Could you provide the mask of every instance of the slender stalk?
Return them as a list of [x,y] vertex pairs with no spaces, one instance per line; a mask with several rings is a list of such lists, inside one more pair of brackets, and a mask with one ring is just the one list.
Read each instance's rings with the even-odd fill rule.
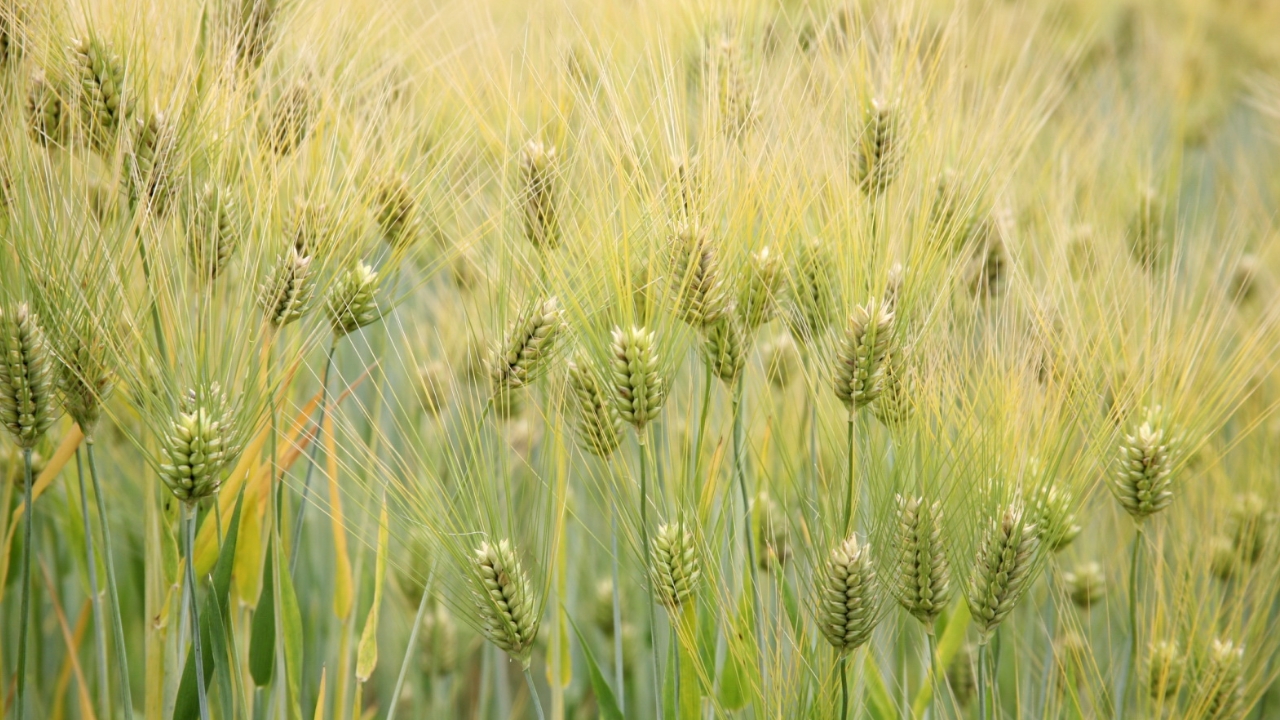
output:
[[933,715],[933,706],[938,700],[940,693],[940,686],[938,680],[938,673],[941,669],[937,663],[935,630],[931,626],[926,629],[925,637],[926,643],[925,673],[930,683],[930,693],[929,700],[924,709],[924,715],[927,719]]
[[616,506],[611,498],[610,505],[611,514],[612,584],[613,641],[615,680],[616,691],[619,707],[625,709],[624,655],[621,622],[620,579],[619,566],[617,516]]
[[120,698],[125,720],[132,720],[133,708],[127,652],[113,554],[113,547],[107,517],[105,502],[96,467],[94,438],[88,435],[85,440],[85,453],[96,502],[101,529],[108,590],[111,602],[113,635],[115,650]]
[[394,720],[405,681],[416,644],[422,620],[431,595],[431,588],[434,576],[434,567],[432,567],[427,578],[409,637],[402,663],[392,695],[386,720]]
[[294,525],[290,556],[290,575],[295,573],[305,510],[308,500],[312,475],[316,462],[316,458],[322,438],[323,425],[327,408],[327,396],[328,380],[334,357],[339,336],[334,335],[326,356],[326,361],[322,375],[322,384],[320,396],[319,416],[316,427],[315,436],[312,440],[308,455],[308,462],[304,480],[304,485]]
[[523,672],[531,697],[531,701],[536,711],[539,720],[545,720],[545,717],[531,672],[530,667],[525,667]]
[[855,415],[851,413],[848,419],[847,428],[847,444],[848,464],[846,482],[846,496],[845,500],[843,529],[846,534],[850,531],[853,514],[853,493],[855,470]]
[[681,674],[680,659],[680,651],[678,633],[676,625],[676,621],[674,617],[669,617],[671,628],[671,641],[674,652],[673,698],[673,704],[672,706],[675,710],[675,715],[677,720],[681,719],[680,672]]
[[703,388],[697,433],[695,437],[690,465],[690,480],[696,478],[700,469],[703,446],[709,414],[712,387],[715,383],[711,361],[707,360],[704,363],[704,373]]
[[744,373],[739,373],[735,388],[733,402],[733,470],[740,492],[743,505],[746,555],[748,564],[747,575],[750,579],[750,589],[755,617],[754,624],[764,698],[763,704],[767,707],[768,673],[766,658],[766,649],[763,633],[763,619],[760,593],[757,581],[755,549],[755,538],[749,496],[746,488],[744,454],[745,447],[744,434],[743,400],[744,390]]
[[661,720],[663,715],[658,653],[656,638],[656,614],[653,603],[653,592],[650,568],[650,548],[647,524],[647,489],[648,471],[647,450],[644,434],[638,434],[639,450],[639,462],[641,479],[640,488],[640,524],[642,548],[644,564],[643,573],[646,580],[650,621],[649,631],[652,657],[655,706],[655,717]]
[[31,588],[30,577],[32,557],[32,529],[33,513],[32,508],[33,496],[32,449],[23,448],[24,470],[24,544],[21,571],[21,592],[19,642],[17,662],[16,695],[16,716],[18,720],[23,720],[25,712],[25,697],[27,646]]
[[841,697],[840,712],[840,720],[847,720],[848,712],[849,698],[847,676],[847,663],[848,653],[841,653],[837,662],[837,670],[840,680]]
[[96,561],[93,545],[93,536],[89,514],[81,449],[76,449],[76,465],[83,525],[87,567],[93,620],[95,628],[95,639],[100,709],[101,717],[105,720],[110,718],[110,702],[109,695],[105,624],[103,620],[101,599],[96,572]]
[[196,505],[184,503],[182,509],[185,528],[183,536],[186,571],[187,595],[192,626],[192,640],[195,663],[197,694],[201,720],[210,720],[207,693],[205,682],[196,580],[194,569],[194,551],[196,524]]
[[987,720],[988,716],[987,699],[987,665],[988,643],[984,641],[979,643],[978,650],[978,686],[979,720]]
[[[815,506],[819,505],[819,494],[820,474],[819,459],[817,445],[817,424],[818,420],[817,403],[817,397],[811,388],[806,387],[806,396],[808,408],[808,437],[810,464],[811,501]],[[806,364],[811,363],[811,353],[806,353]]]
[[[1130,642],[1128,663],[1120,682],[1120,690],[1117,694],[1116,703],[1116,718],[1124,718],[1127,702],[1127,686],[1136,673],[1138,654],[1139,633],[1138,622],[1138,576],[1140,564],[1140,557],[1144,536],[1143,524],[1138,523],[1136,527],[1136,531],[1131,551],[1131,560],[1129,578],[1129,616]],[[1137,687],[1136,681],[1132,684]]]

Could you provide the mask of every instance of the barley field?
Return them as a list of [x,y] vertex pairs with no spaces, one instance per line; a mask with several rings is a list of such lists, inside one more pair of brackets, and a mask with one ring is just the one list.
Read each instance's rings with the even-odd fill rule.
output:
[[0,606],[0,719],[96,720],[701,719],[924,720],[1002,718],[1264,720],[1280,714],[1280,3],[1259,0],[0,0]]

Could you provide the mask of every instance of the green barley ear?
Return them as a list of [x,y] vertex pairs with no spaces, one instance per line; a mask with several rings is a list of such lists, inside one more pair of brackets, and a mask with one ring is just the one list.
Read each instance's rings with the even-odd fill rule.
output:
[[451,374],[447,365],[439,360],[426,363],[419,369],[417,382],[415,387],[419,404],[423,411],[433,416],[438,415],[444,407],[450,386],[450,378]]
[[951,600],[952,592],[950,563],[946,557],[942,535],[942,510],[940,502],[927,503],[920,497],[905,498],[899,494],[896,498],[898,513],[897,519],[898,533],[897,539],[899,556],[897,589],[899,602],[931,632],[936,618]]
[[1182,683],[1185,667],[1184,654],[1176,641],[1161,640],[1152,644],[1148,650],[1147,667],[1147,683],[1149,696],[1156,702],[1163,702],[1168,698],[1176,697]]
[[767,379],[774,388],[779,390],[784,389],[790,384],[791,380],[799,374],[801,361],[798,348],[789,333],[781,333],[774,338],[765,342],[762,346],[761,352],[766,372]]
[[188,253],[193,269],[198,276],[211,282],[217,280],[225,271],[240,241],[241,228],[237,207],[233,192],[212,183],[206,183],[196,196],[188,227],[189,238]]
[[72,336],[68,341],[69,347],[65,348],[57,359],[55,371],[58,390],[65,410],[87,436],[91,436],[100,417],[102,404],[113,389],[115,378],[106,359],[106,348],[99,344],[93,344]]
[[287,156],[296,150],[307,138],[311,132],[318,106],[318,99],[310,82],[305,78],[299,78],[283,92],[273,107],[266,139],[269,147],[278,155]]
[[679,226],[668,243],[670,281],[679,315],[682,320],[695,327],[703,327],[716,322],[731,308],[732,302],[724,286],[716,245],[710,237],[709,233],[695,224],[687,223]]
[[91,147],[101,154],[109,154],[126,122],[129,113],[131,100],[127,92],[124,61],[104,42],[93,35],[74,43],[72,47],[73,62],[79,79],[80,93],[78,103]]
[[989,217],[979,223],[974,231],[973,243],[973,252],[966,265],[964,271],[970,293],[977,299],[991,299],[1000,297],[1006,291],[1010,260],[1000,225],[997,219]]
[[1113,493],[1128,513],[1139,522],[1169,506],[1173,499],[1172,484],[1172,473],[1176,440],[1169,435],[1159,418],[1161,408],[1157,407],[1148,411],[1142,424],[1128,434],[1120,446],[1119,467],[1110,479],[1109,485]]
[[827,244],[816,237],[801,245],[792,262],[788,274],[788,285],[790,304],[785,318],[793,338],[800,343],[808,343],[821,337],[834,321],[837,314],[835,295],[834,262]]
[[834,384],[836,394],[848,409],[851,422],[857,411],[874,401],[882,392],[885,369],[885,358],[892,340],[894,315],[885,305],[872,298],[866,305],[858,306],[849,319],[845,334],[837,350]]
[[701,573],[695,540],[691,531],[681,521],[661,525],[652,541],[652,569],[653,587],[658,601],[673,615],[677,613],[682,605],[695,594]]
[[1164,259],[1166,248],[1166,233],[1164,225],[1165,207],[1155,188],[1147,188],[1141,193],[1138,203],[1138,207],[1130,221],[1127,234],[1129,249],[1134,260],[1143,270],[1154,271]]
[[160,469],[161,480],[180,501],[194,504],[216,492],[221,482],[221,471],[232,463],[240,452],[239,437],[235,426],[234,409],[219,385],[215,382],[199,390],[191,389],[182,399],[168,431],[161,440],[163,458]]
[[522,388],[539,377],[546,371],[550,356],[554,353],[558,341],[566,326],[562,311],[555,296],[535,302],[512,323],[502,344],[494,349],[489,362],[490,375],[497,390]]
[[1040,539],[1045,549],[1052,553],[1059,552],[1071,544],[1082,530],[1073,507],[1073,499],[1070,493],[1053,486],[1045,485],[1036,489],[1028,500],[1031,521],[1040,529]]
[[665,381],[660,371],[655,332],[642,327],[631,326],[627,331],[618,326],[613,330],[611,348],[612,400],[621,418],[634,426],[642,443],[644,439],[643,430],[648,422],[656,417],[666,397]]
[[977,686],[974,668],[976,651],[972,643],[963,643],[948,665],[945,672],[946,680],[954,693],[958,704],[962,708],[966,708],[971,702],[976,694]]
[[870,638],[878,619],[879,603],[874,569],[870,555],[870,546],[858,544],[856,536],[851,536],[832,549],[825,564],[819,582],[816,614],[819,628],[830,644],[840,653],[848,653],[866,643]]
[[714,70],[716,74],[716,97],[718,106],[720,125],[728,138],[739,139],[755,122],[756,110],[752,90],[744,74],[737,45],[732,39],[722,38],[718,43],[714,43],[712,47]]
[[0,68],[9,68],[15,66],[25,51],[26,40],[24,30],[26,12],[23,4],[17,0],[8,0],[0,6]]
[[1238,554],[1231,538],[1220,535],[1215,535],[1209,539],[1207,546],[1208,550],[1210,571],[1219,581],[1227,582],[1236,577],[1242,559]]
[[494,391],[491,397],[492,406],[496,417],[502,420],[510,420],[520,415],[524,411],[526,395],[515,388],[503,387]]
[[36,75],[32,80],[28,91],[26,108],[29,127],[32,136],[40,145],[47,146],[64,147],[69,143],[71,132],[71,122],[67,102],[54,84],[41,75]]
[[384,179],[379,184],[373,200],[376,221],[384,239],[393,249],[407,248],[415,243],[419,235],[419,225],[417,215],[417,201],[407,179],[397,174]]
[[1083,610],[1088,610],[1106,596],[1106,582],[1101,565],[1093,561],[1078,564],[1073,571],[1063,572],[1062,579],[1068,596],[1074,605]]
[[26,450],[34,447],[54,420],[54,383],[47,342],[35,314],[25,302],[6,312],[0,308],[0,414],[0,420],[13,436],[18,446]]
[[1015,504],[1006,507],[992,520],[979,545],[966,598],[974,621],[978,626],[983,642],[989,640],[996,628],[1011,611],[1026,589],[1039,544],[1039,528],[1025,519],[1022,507]]
[[755,524],[757,548],[757,563],[762,570],[771,571],[776,567],[784,567],[791,556],[790,527],[785,510],[763,490],[757,494],[752,506],[755,517]]
[[711,325],[704,327],[702,350],[715,375],[728,384],[734,383],[745,365],[748,347],[748,340],[736,318],[727,314]]
[[979,233],[980,215],[974,206],[974,198],[969,197],[954,170],[949,168],[941,173],[936,182],[935,194],[929,212],[930,231],[934,236],[936,244],[949,249],[958,256]]
[[528,668],[538,632],[540,619],[535,608],[530,583],[513,546],[508,540],[504,539],[496,543],[482,542],[475,552],[473,560],[477,586],[474,592],[480,616],[483,622],[482,632],[488,640]]
[[1243,671],[1244,648],[1233,641],[1216,638],[1210,644],[1200,680],[1201,686],[1208,695],[1208,703],[1204,717],[1208,720],[1238,720],[1244,717],[1245,703],[1245,687]]
[[233,17],[236,57],[239,64],[249,68],[258,68],[275,38],[275,30],[283,3],[282,0],[238,0],[239,8],[239,18]]
[[536,140],[530,140],[520,152],[520,200],[522,208],[524,233],[527,239],[538,249],[547,250],[554,249],[560,243],[556,150]]
[[1230,278],[1227,297],[1237,305],[1248,305],[1263,294],[1264,288],[1268,288],[1269,284],[1265,267],[1257,256],[1253,254],[1246,254],[1240,258]]
[[611,579],[606,577],[596,584],[592,598],[590,616],[594,625],[607,637],[612,637],[614,632],[613,603],[613,583]]
[[902,153],[902,133],[900,116],[893,105],[879,99],[873,99],[865,112],[862,129],[854,156],[854,178],[860,188],[868,195],[877,195],[883,192],[897,175]]
[[314,258],[312,254],[313,248],[307,240],[306,231],[300,230],[295,234],[294,241],[278,259],[260,288],[258,301],[270,324],[278,329],[302,317],[309,309],[314,295],[315,285],[312,269]]
[[177,180],[174,176],[175,170],[177,137],[174,129],[160,112],[154,112],[136,120],[128,151],[125,155],[125,184],[131,208],[144,207],[158,217],[165,217]]
[[614,406],[610,401],[589,362],[580,355],[576,360],[571,360],[568,364],[569,387],[571,391],[571,401],[576,409],[578,436],[579,442],[584,450],[600,457],[606,457],[612,454],[620,444],[622,435],[622,423]]
[[342,273],[328,293],[325,304],[325,309],[335,336],[344,336],[376,321],[380,316],[376,295],[378,287],[378,273],[362,261],[357,261],[355,266]]
[[874,416],[887,427],[893,428],[901,426],[913,415],[918,385],[915,370],[911,361],[911,348],[892,342],[882,365],[884,369],[882,391],[872,404],[871,409]]
[[430,656],[422,663],[432,674],[445,675],[455,672],[458,666],[457,625],[445,604],[436,599],[432,599],[433,608],[424,616],[421,630],[423,647],[429,649]]
[[1242,559],[1251,564],[1257,562],[1267,544],[1271,529],[1272,517],[1265,499],[1255,493],[1250,492],[1236,496],[1228,516],[1233,546]]
[[745,329],[752,332],[775,317],[780,293],[782,292],[783,268],[781,256],[766,246],[750,255],[746,272],[742,275],[738,294],[737,305],[738,315]]

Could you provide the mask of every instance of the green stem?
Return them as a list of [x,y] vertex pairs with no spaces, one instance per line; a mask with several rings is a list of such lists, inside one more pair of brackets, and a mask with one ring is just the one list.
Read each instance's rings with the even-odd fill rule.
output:
[[844,509],[844,517],[843,528],[846,535],[851,531],[851,527],[853,512],[853,493],[855,469],[855,415],[851,412],[848,419],[847,428],[847,440],[848,468],[846,483],[846,495]]
[[681,716],[681,694],[680,679],[681,675],[680,652],[678,633],[676,625],[676,619],[669,616],[671,628],[671,641],[674,652],[673,700],[672,706],[675,710],[676,719],[680,720]]
[[526,666],[523,673],[531,696],[531,701],[537,713],[538,720],[545,720],[545,716],[543,711],[530,668]]
[[984,641],[979,643],[978,650],[978,690],[979,716],[980,720],[987,720],[988,716],[987,697],[988,690],[987,685],[987,665],[988,643]]
[[750,587],[755,617],[754,624],[765,706],[768,707],[767,694],[769,681],[763,630],[763,621],[760,593],[758,588],[756,571],[755,540],[750,502],[746,486],[744,462],[744,422],[743,413],[744,373],[739,373],[735,388],[733,402],[733,470],[740,492],[743,505],[746,554],[748,564],[747,575],[750,579]]
[[[1128,665],[1121,680],[1121,690],[1117,694],[1116,702],[1117,718],[1124,718],[1127,701],[1127,686],[1136,674],[1138,658],[1139,630],[1138,623],[1138,576],[1140,564],[1140,556],[1144,535],[1144,530],[1142,524],[1137,524],[1131,552],[1131,561],[1129,577],[1129,619],[1130,641]],[[1132,682],[1136,689],[1137,683]]]
[[932,709],[940,694],[940,688],[938,680],[938,673],[940,669],[937,662],[936,651],[936,640],[934,628],[930,625],[926,630],[925,636],[926,644],[925,672],[930,682],[930,695],[924,709],[924,716],[927,718],[932,716]]
[[184,528],[183,536],[186,571],[187,595],[191,613],[193,651],[195,662],[197,694],[201,720],[210,720],[204,670],[196,578],[194,570],[194,551],[197,509],[196,505],[184,503],[182,508]]
[[316,462],[316,457],[322,437],[324,420],[327,408],[327,393],[329,373],[333,363],[338,338],[335,334],[328,350],[325,366],[322,375],[322,384],[320,398],[319,416],[317,422],[315,434],[308,455],[308,463],[304,479],[304,485],[293,531],[290,556],[290,575],[294,574],[296,567],[303,523],[304,513],[308,501],[311,479]]
[[837,663],[837,672],[839,676],[841,693],[840,716],[840,720],[847,720],[848,710],[848,703],[847,662],[848,654],[841,653]]
[[19,642],[17,662],[16,697],[16,716],[18,720],[23,720],[25,708],[24,702],[25,694],[28,629],[30,610],[30,597],[31,593],[30,578],[32,556],[33,486],[34,482],[32,470],[32,448],[23,448],[24,470],[24,544],[21,571],[21,592]]
[[694,481],[700,469],[703,446],[709,414],[711,393],[714,382],[713,369],[710,360],[705,360],[704,365],[704,376],[702,401],[697,429],[690,466],[690,482]]
[[638,434],[640,475],[640,524],[642,548],[644,564],[643,572],[648,590],[650,623],[649,630],[653,671],[655,707],[655,717],[662,720],[661,683],[659,669],[658,647],[656,641],[656,613],[653,603],[653,591],[650,567],[650,548],[647,524],[647,486],[648,472],[647,449],[643,429]]
[[127,652],[113,554],[113,547],[107,517],[105,502],[96,467],[94,438],[88,436],[85,441],[87,462],[92,483],[100,522],[109,595],[111,600],[113,633],[122,709],[124,710],[124,720],[132,720],[133,710]]
[[619,707],[625,710],[624,653],[621,624],[620,581],[618,547],[617,514],[616,506],[611,498],[610,506],[611,512],[612,586],[613,640],[615,680],[617,698]]
[[101,717],[105,720],[110,719],[110,702],[109,695],[105,624],[103,620],[101,599],[96,572],[96,561],[93,545],[93,536],[89,514],[81,450],[76,448],[76,465],[83,525],[88,579],[90,588],[92,613],[95,629],[95,640]]
[[429,572],[415,617],[395,686],[391,698],[386,720],[394,720],[405,681],[416,644],[422,620],[431,595],[431,588],[434,576],[434,565]]

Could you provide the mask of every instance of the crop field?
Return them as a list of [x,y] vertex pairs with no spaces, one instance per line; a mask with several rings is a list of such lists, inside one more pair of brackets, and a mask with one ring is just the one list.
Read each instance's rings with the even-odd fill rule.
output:
[[1280,1],[1231,0],[0,0],[0,720],[713,720],[1277,719],[1280,713]]

